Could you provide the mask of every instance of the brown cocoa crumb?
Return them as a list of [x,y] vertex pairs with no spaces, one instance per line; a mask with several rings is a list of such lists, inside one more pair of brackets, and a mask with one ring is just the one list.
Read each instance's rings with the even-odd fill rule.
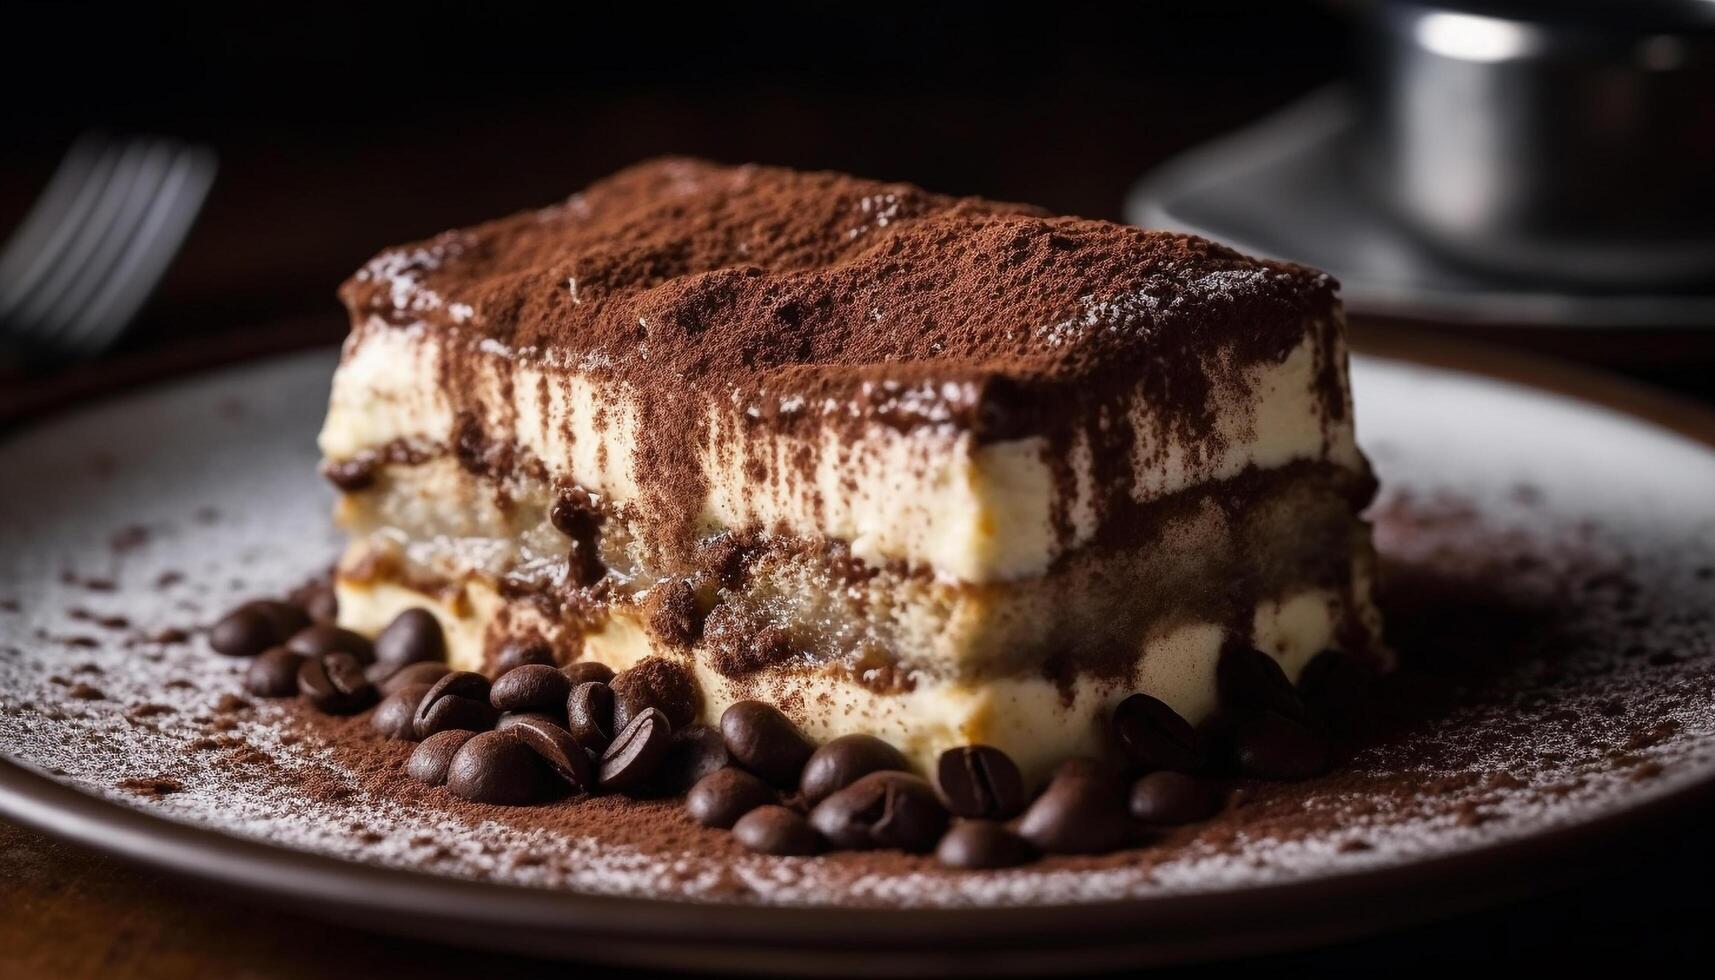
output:
[[654,707],[662,711],[675,729],[691,725],[702,714],[703,696],[695,678],[685,666],[663,657],[653,656],[644,658],[615,677],[611,683],[617,703],[625,709],[627,714],[634,715],[646,707]]
[[740,541],[738,535],[728,532],[705,540],[700,543],[695,561],[696,566],[721,588],[736,590],[742,587],[747,575],[749,561],[748,550]]
[[110,536],[108,544],[111,551],[121,554],[133,551],[148,543],[152,535],[150,529],[141,525],[129,525],[118,530]]
[[798,649],[786,631],[777,626],[759,624],[752,618],[739,612],[732,605],[722,605],[713,610],[705,621],[703,632],[703,652],[709,664],[718,672],[729,677],[741,678],[790,663],[799,657]]
[[214,710],[222,714],[229,714],[246,710],[252,707],[251,702],[239,696],[229,693],[223,693],[215,703]]
[[126,778],[115,784],[117,788],[148,798],[157,798],[183,791],[186,787],[179,780],[167,777],[155,777],[151,778]]
[[676,647],[689,648],[701,633],[702,624],[695,592],[689,583],[677,578],[657,583],[648,593],[644,606],[645,619],[651,632],[663,642]]
[[1622,750],[1633,752],[1653,746],[1680,731],[1680,723],[1672,719],[1667,719],[1647,729],[1633,731],[1622,744]]
[[1484,783],[1486,788],[1494,790],[1512,790],[1521,788],[1528,784],[1511,773],[1504,771],[1498,771],[1490,774]]

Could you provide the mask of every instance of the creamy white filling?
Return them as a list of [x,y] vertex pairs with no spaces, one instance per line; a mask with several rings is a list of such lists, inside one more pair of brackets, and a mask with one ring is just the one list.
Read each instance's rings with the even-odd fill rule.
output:
[[[1009,753],[1031,779],[1039,779],[1068,756],[1102,754],[1103,723],[1116,703],[1137,690],[1161,699],[1195,725],[1210,716],[1217,706],[1216,669],[1226,631],[1216,623],[1193,622],[1167,629],[1145,640],[1129,677],[1080,676],[1065,686],[1033,672],[972,683],[916,672],[912,690],[879,694],[842,673],[823,671],[770,671],[759,687],[727,678],[698,659],[687,664],[695,673],[705,697],[704,723],[714,723],[733,701],[758,696],[782,707],[817,742],[853,732],[871,733],[892,743],[924,772],[945,749],[971,744],[992,744]],[[341,623],[372,636],[406,608],[427,607],[439,617],[447,633],[450,663],[457,668],[480,670],[489,626],[505,607],[508,631],[535,631],[554,638],[559,625],[540,618],[527,604],[508,604],[491,588],[474,580],[459,590],[457,598],[433,598],[390,581],[339,581]],[[1312,589],[1257,606],[1254,637],[1258,648],[1276,657],[1289,678],[1295,681],[1313,655],[1334,645],[1344,601],[1334,592]],[[650,655],[683,656],[658,647],[629,615],[620,613],[602,631],[584,635],[583,655],[621,670]]]
[[[952,580],[975,583],[1021,579],[1041,574],[1061,553],[1092,541],[1098,521],[1089,447],[1073,446],[1072,534],[1067,539],[1054,532],[1057,484],[1047,442],[1039,437],[983,444],[950,427],[920,427],[906,432],[876,423],[854,439],[833,427],[818,428],[815,435],[784,434],[745,424],[743,405],[710,408],[699,461],[709,489],[701,515],[709,527],[758,526],[848,542],[856,556],[877,566],[894,559]],[[1224,350],[1210,354],[1218,439],[1193,444],[1169,433],[1140,390],[1133,397],[1129,421],[1135,432],[1130,495],[1142,503],[1255,467],[1269,470],[1298,460],[1324,460],[1356,470],[1363,468],[1349,421],[1324,424],[1315,381],[1320,336],[1338,324],[1307,321],[1305,339],[1281,361],[1234,372],[1223,370]],[[483,406],[485,431],[493,438],[509,438],[548,467],[550,479],[576,484],[620,502],[637,501],[638,400],[649,396],[487,342],[461,404]],[[353,331],[336,377],[320,444],[324,457],[339,463],[396,441],[445,444],[454,430],[456,408],[437,380],[439,333],[418,327],[394,327],[376,319]],[[805,481],[789,462],[807,450],[814,460],[814,481]]]

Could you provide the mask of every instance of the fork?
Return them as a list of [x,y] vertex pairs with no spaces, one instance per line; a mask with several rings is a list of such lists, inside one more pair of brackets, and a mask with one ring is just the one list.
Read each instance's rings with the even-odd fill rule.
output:
[[116,140],[95,132],[79,136],[24,220],[0,254],[0,340],[30,364],[58,364],[93,357],[113,343],[154,290],[193,224],[215,176],[216,160],[210,149],[160,137],[140,137]]

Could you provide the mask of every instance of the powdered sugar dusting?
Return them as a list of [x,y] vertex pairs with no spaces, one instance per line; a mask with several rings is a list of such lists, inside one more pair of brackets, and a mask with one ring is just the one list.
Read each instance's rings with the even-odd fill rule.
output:
[[1234,303],[1242,296],[1264,292],[1272,281],[1284,281],[1287,275],[1276,269],[1256,267],[1211,270],[1186,282],[1179,282],[1167,276],[1156,276],[1140,288],[1112,296],[1082,295],[1078,301],[1078,312],[1065,320],[1037,327],[1035,332],[1042,341],[1053,347],[1063,347],[1083,342],[1095,334],[1148,338],[1160,314],[1184,306],[1195,297],[1206,302]]
[[1361,359],[1354,373],[1361,431],[1387,489],[1374,514],[1393,585],[1387,604],[1409,664],[1432,666],[1379,693],[1379,732],[1336,774],[1310,784],[1240,786],[1223,817],[1123,855],[1051,861],[1002,873],[946,874],[924,858],[872,854],[784,860],[746,856],[679,817],[673,805],[602,802],[520,810],[448,806],[443,791],[417,788],[395,773],[406,746],[365,739],[363,724],[303,719],[291,705],[234,697],[243,667],[169,631],[205,623],[241,597],[284,591],[325,566],[338,547],[314,473],[313,439],[332,358],[316,355],[224,375],[70,418],[0,447],[0,465],[34,477],[0,488],[0,740],[6,754],[84,790],[164,817],[304,850],[448,875],[592,892],[797,905],[976,905],[1062,903],[1239,888],[1398,865],[1569,826],[1672,791],[1715,772],[1715,503],[1715,454],[1636,422],[1497,385]]
[[[441,267],[447,260],[458,257],[468,246],[468,241],[460,232],[448,232],[422,246],[387,250],[374,257],[354,275],[358,282],[380,282],[388,288],[390,299],[395,309],[415,313],[427,313],[441,308],[446,302],[436,291],[426,286],[423,281],[425,274]],[[468,304],[455,304],[450,312],[456,322],[467,322],[475,312]]]

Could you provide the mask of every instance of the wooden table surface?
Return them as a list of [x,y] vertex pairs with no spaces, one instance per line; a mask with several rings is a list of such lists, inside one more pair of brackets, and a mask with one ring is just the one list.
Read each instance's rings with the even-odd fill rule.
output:
[[[148,980],[225,980],[232,978],[368,978],[403,975],[426,980],[496,976],[566,976],[567,965],[401,940],[235,902],[229,897],[164,875],[138,870],[96,853],[62,844],[38,834],[0,821],[0,977],[93,978],[133,977]],[[654,977],[649,971],[625,970],[627,976]]]

